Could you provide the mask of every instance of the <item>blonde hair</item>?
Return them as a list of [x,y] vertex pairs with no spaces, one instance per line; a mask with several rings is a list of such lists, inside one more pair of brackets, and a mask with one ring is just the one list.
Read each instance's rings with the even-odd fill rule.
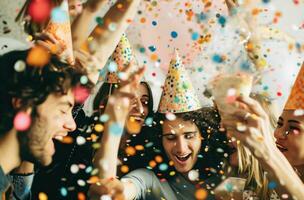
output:
[[[259,163],[258,159],[255,158],[248,148],[244,147],[243,145],[238,142],[237,144],[238,162],[238,174],[245,174],[247,179],[246,184],[248,186],[252,186],[255,190],[256,195],[261,199],[269,199],[272,191],[269,191],[268,186],[269,181],[266,176],[266,174]],[[269,117],[271,133],[273,132],[276,126],[278,117],[278,113],[276,109],[275,104],[266,97],[260,94],[251,94],[251,97],[260,103],[260,104]]]

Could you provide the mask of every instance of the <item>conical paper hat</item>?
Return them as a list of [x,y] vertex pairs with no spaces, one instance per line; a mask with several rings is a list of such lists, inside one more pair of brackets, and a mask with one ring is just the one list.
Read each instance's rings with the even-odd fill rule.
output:
[[292,89],[292,90],[286,104],[284,109],[289,110],[291,110],[304,109],[304,63],[303,63],[297,77]]
[[193,88],[192,84],[186,71],[179,56],[177,51],[175,51],[175,58],[171,60],[168,73],[165,82],[163,89],[162,95],[161,97],[158,111],[161,113],[168,113],[166,112],[175,113],[180,113],[192,111],[202,108]]
[[106,82],[111,83],[118,83],[119,81],[118,73],[122,71],[123,68],[129,64],[130,64],[131,61],[134,60],[134,56],[132,51],[130,43],[127,37],[126,38],[126,34],[123,34],[121,39],[120,39],[119,43],[116,48],[108,62],[106,66],[107,70],[108,69],[110,64],[113,64],[113,61],[117,66],[117,70],[113,72],[108,72],[106,76]]
[[61,5],[61,6],[56,8],[52,10],[52,17],[48,25],[45,30],[47,32],[53,35],[59,42],[60,43],[63,50],[59,55],[63,61],[70,64],[74,64],[75,60],[74,61],[73,51],[72,40],[71,31],[71,27],[69,15],[68,4],[67,0],[64,0]]

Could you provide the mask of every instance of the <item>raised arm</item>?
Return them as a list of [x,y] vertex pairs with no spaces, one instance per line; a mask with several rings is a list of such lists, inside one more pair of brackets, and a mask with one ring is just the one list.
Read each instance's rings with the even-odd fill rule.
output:
[[[97,152],[94,159],[94,163],[95,167],[99,169],[99,177],[101,180],[98,187],[97,185],[91,185],[91,194],[97,196],[104,194],[111,194],[114,196],[121,194],[123,190],[120,188],[125,188],[126,193],[125,194],[125,199],[133,199],[136,191],[131,183],[123,183],[116,179],[117,167],[118,151],[121,138],[124,129],[124,125],[128,115],[131,108],[131,100],[136,96],[135,92],[139,86],[139,82],[144,72],[144,67],[135,72],[126,80],[121,82],[121,86],[114,94],[110,96],[106,107],[105,114],[109,116],[109,120],[105,123],[105,127],[104,132],[102,136],[101,142],[101,146]],[[130,70],[132,63],[127,70]]]
[[[140,2],[140,0],[118,0],[109,10],[103,18],[103,23],[98,24],[90,35],[88,28],[88,24],[92,21],[98,10],[106,4],[107,0],[90,0],[85,7],[83,13],[74,20],[72,27],[72,33],[73,43],[74,49],[79,49],[86,43],[89,36],[93,37],[92,45],[91,43],[89,46],[94,48],[90,48],[90,53],[101,55],[105,62],[112,53],[113,52],[121,37],[134,17]],[[115,30],[109,30],[112,28],[108,28],[111,22],[115,26]]]
[[233,111],[222,111],[231,117],[230,119],[222,119],[222,122],[225,128],[233,130],[231,132],[236,139],[249,148],[253,155],[258,159],[264,170],[268,172],[269,179],[276,181],[277,185],[276,191],[281,194],[289,194],[290,199],[302,199],[304,195],[304,185],[299,177],[293,169],[291,165],[282,153],[277,148],[273,138],[273,134],[270,130],[269,120],[267,115],[258,102],[248,97],[240,97],[237,105],[242,105],[242,108],[237,108]]
[[[98,57],[101,61],[101,65],[104,66],[110,56],[114,51],[121,37],[134,17],[136,13],[140,0],[118,0],[114,6],[107,12],[103,19],[103,24],[97,25],[93,31],[90,36],[93,39],[90,41],[86,41],[89,52],[93,55]],[[81,47],[76,45],[75,48]]]

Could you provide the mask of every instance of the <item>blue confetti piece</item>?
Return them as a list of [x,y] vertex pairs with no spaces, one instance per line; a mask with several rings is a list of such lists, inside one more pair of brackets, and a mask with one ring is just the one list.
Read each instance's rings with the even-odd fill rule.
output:
[[64,197],[67,196],[68,192],[66,188],[62,187],[60,190],[60,194]]
[[212,60],[216,63],[222,63],[223,61],[222,57],[220,55],[216,54],[214,56],[213,54]]
[[193,32],[191,36],[192,40],[196,41],[197,40],[198,40],[200,36],[197,32]]
[[99,121],[104,123],[108,121],[109,120],[109,116],[106,114],[104,114],[100,116]]
[[268,183],[268,188],[271,189],[271,190],[276,188],[277,186],[276,182],[272,181]]
[[67,12],[66,12],[59,7],[55,7],[57,8],[52,9],[51,14],[51,19],[53,22],[60,23],[66,22],[68,19],[68,17]]
[[139,49],[140,53],[145,53],[145,51],[146,51],[144,47],[140,47]]
[[226,185],[225,183],[225,188],[228,192],[232,192],[233,188],[233,185],[231,183],[227,183]]
[[156,51],[156,47],[153,45],[148,47],[151,52],[152,52]]
[[117,63],[113,61],[111,61],[108,66],[108,67],[109,72],[113,72],[112,73],[117,71]]
[[166,171],[168,169],[168,165],[164,163],[163,163],[159,165],[159,170],[164,171]]
[[171,34],[172,39],[173,38],[177,38],[178,37],[178,33],[176,31],[172,31]]
[[148,117],[145,121],[145,123],[147,126],[151,126],[153,122],[153,118],[152,117]]
[[154,144],[153,142],[150,142],[146,144],[145,147],[148,148],[152,147]]
[[86,168],[85,172],[87,173],[91,173],[93,170],[94,169],[90,166]]
[[225,26],[226,22],[226,18],[222,16],[221,15],[218,19],[219,24],[222,24],[220,25]]
[[157,22],[156,21],[152,21],[152,25],[155,26],[157,25]]
[[123,131],[123,128],[120,124],[116,123],[112,123],[109,128],[109,130],[110,134],[117,135],[122,135]]

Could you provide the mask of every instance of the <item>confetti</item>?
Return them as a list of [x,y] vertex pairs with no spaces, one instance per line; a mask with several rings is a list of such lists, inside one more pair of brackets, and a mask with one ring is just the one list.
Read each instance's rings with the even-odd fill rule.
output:
[[140,133],[141,129],[141,124],[138,122],[132,117],[131,118],[127,120],[126,127],[127,130],[129,134],[136,134]]
[[48,64],[50,59],[50,55],[48,51],[45,48],[38,45],[37,45],[33,47],[32,47],[28,54],[26,61],[28,65],[36,67],[42,67]]
[[18,60],[14,65],[14,67],[15,71],[20,72],[24,71],[26,67],[26,63],[22,60]]
[[77,136],[76,141],[77,144],[80,145],[84,145],[86,143],[86,139],[85,138],[81,136]]
[[43,192],[40,192],[38,196],[39,200],[48,200],[48,196]]
[[80,104],[84,103],[84,102],[87,98],[88,97],[90,92],[89,91],[88,89],[80,85],[76,86],[73,90],[73,92],[75,100],[76,103],[80,103]]
[[51,0],[32,0],[29,5],[28,8],[28,14],[30,15],[32,20],[37,23],[42,23],[46,21],[49,17],[51,12],[52,4]]
[[110,128],[109,126],[109,130],[110,134],[119,135],[121,135],[123,132],[123,128],[120,124],[116,123],[111,123]]
[[70,168],[71,173],[73,174],[77,174],[79,170],[79,169],[78,165],[74,164],[72,164]]
[[192,170],[188,172],[188,176],[189,180],[194,181],[200,180],[199,179],[199,171],[197,170]]
[[201,188],[199,189],[197,189],[195,193],[195,198],[198,200],[205,200],[206,199],[208,195],[207,191]]
[[14,124],[15,129],[18,131],[24,131],[28,130],[31,124],[31,119],[29,115],[25,112],[18,112],[15,117],[13,122]]

